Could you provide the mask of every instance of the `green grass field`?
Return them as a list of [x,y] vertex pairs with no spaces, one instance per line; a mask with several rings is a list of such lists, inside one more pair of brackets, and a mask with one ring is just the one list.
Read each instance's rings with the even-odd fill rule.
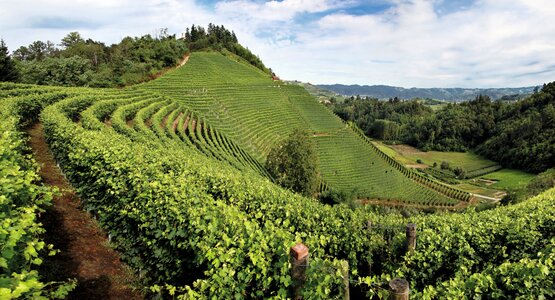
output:
[[435,163],[440,166],[443,161],[448,162],[452,168],[461,167],[468,171],[470,171],[498,164],[496,162],[486,159],[472,152],[449,152],[429,151],[425,152],[413,147],[406,145],[386,145],[380,142],[375,142],[382,149],[387,152],[388,155],[395,155],[392,157],[406,164],[417,164],[417,160],[421,160],[423,164],[431,166]]
[[510,169],[503,169],[498,171],[482,176],[482,178],[490,180],[494,180],[499,181],[491,185],[492,189],[493,188],[508,190],[525,187],[536,175],[518,170]]
[[467,183],[462,183],[457,185],[456,186],[456,187],[462,190],[470,192],[476,194],[483,195],[489,197],[498,197],[500,190],[479,186],[473,184]]

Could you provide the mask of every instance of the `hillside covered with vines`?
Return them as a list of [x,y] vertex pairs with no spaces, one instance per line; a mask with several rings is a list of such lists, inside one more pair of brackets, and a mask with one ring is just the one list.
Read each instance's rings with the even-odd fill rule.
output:
[[[303,295],[306,299],[340,298],[345,286],[338,268],[344,261],[349,265],[351,289],[361,295],[385,295],[383,283],[394,277],[403,277],[411,283],[411,296],[420,299],[458,299],[484,297],[501,299],[554,297],[555,219],[555,190],[551,189],[520,204],[479,212],[470,209],[463,213],[401,214],[397,211],[369,206],[353,208],[343,204],[331,206],[289,192],[271,182],[262,166],[264,143],[270,137],[261,137],[253,143],[217,122],[218,118],[197,107],[207,98],[221,107],[219,118],[228,124],[248,121],[247,114],[225,102],[226,97],[256,101],[257,97],[249,98],[252,93],[276,94],[291,102],[291,107],[300,117],[283,112],[301,124],[310,124],[312,109],[302,110],[313,101],[291,87],[276,88],[280,83],[269,83],[255,69],[213,53],[191,56],[192,69],[183,68],[147,85],[128,89],[57,88],[0,83],[0,103],[2,115],[2,206],[3,219],[2,283],[0,293],[14,297],[38,295],[49,292],[36,270],[51,247],[34,239],[41,226],[34,218],[35,213],[48,203],[48,192],[44,191],[33,172],[33,162],[21,140],[22,128],[37,121],[42,123],[48,143],[63,171],[83,200],[85,209],[98,216],[99,223],[110,235],[112,244],[131,267],[142,276],[143,284],[164,296],[177,295],[181,298],[288,298],[291,283],[289,248],[300,241],[310,248],[310,259]],[[205,77],[201,68],[194,69],[194,61],[206,61],[204,72],[216,72],[221,64],[229,64],[227,84],[168,85],[186,72],[194,72],[198,81]],[[362,146],[369,143],[338,120],[331,130],[325,122],[315,123],[316,132],[326,132]],[[369,146],[374,162],[388,166],[388,170],[424,189],[428,186],[417,182]],[[406,253],[404,228],[407,223],[417,224],[416,251]],[[63,295],[68,287],[64,285],[56,292]],[[396,193],[402,193],[407,186],[400,185]],[[223,100],[210,96],[215,90]],[[245,73],[233,77],[236,68]],[[269,112],[259,111],[261,115],[272,118]],[[324,153],[323,143],[319,142],[319,152]],[[241,114],[224,113],[238,110]]]

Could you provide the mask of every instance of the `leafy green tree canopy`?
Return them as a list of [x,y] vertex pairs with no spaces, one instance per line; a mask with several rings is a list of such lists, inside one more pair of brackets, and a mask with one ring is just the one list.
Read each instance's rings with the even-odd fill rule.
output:
[[318,175],[318,159],[316,153],[314,144],[310,140],[306,131],[296,129],[289,137],[270,151],[266,163],[266,167],[277,183],[282,186],[304,195],[309,196],[316,192]]
[[62,39],[61,44],[64,48],[68,48],[73,46],[79,43],[83,43],[85,42],[84,40],[78,32],[70,32],[67,36]]
[[57,48],[53,42],[36,41],[27,46],[22,46],[13,52],[13,58],[16,62],[16,66],[21,74],[19,82],[26,83],[71,86],[108,87],[119,86],[124,86],[141,82],[154,78],[160,72],[166,68],[176,66],[188,50],[185,41],[168,34],[166,29],[160,29],[156,39],[149,35],[134,38],[130,37],[123,38],[120,43],[107,46],[101,42],[90,39],[86,39],[77,32],[71,32],[62,39],[60,44],[61,48]]
[[19,73],[16,67],[15,63],[11,58],[7,47],[4,41],[0,39],[0,81],[15,81],[19,78]]
[[42,61],[30,64],[26,64],[22,74],[22,78],[25,82],[29,83],[45,85],[78,86],[86,86],[93,74],[91,70],[90,61],[79,56],[74,56],[69,58],[47,58]]

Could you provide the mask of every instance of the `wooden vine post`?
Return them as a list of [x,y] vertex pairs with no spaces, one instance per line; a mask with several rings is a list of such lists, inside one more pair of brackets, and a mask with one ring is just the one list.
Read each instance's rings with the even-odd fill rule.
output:
[[350,296],[349,277],[349,265],[347,261],[342,260],[341,263],[341,270],[344,287],[344,300],[350,300]]
[[389,294],[390,292],[389,300],[409,300],[409,284],[407,280],[399,278],[395,278],[389,282]]
[[[371,221],[369,220],[368,219],[366,226],[366,228],[369,235],[372,231],[372,225],[373,225]],[[372,261],[370,260],[367,261],[368,269],[368,276],[371,276],[372,274]]]
[[292,299],[302,299],[301,295],[301,291],[304,284],[306,280],[306,268],[308,267],[309,249],[303,243],[299,243],[294,246],[290,248],[290,259],[292,267],[291,272],[291,276],[293,280],[291,289]]
[[412,223],[408,223],[406,227],[406,244],[407,252],[412,253],[415,251],[416,245],[416,224]]

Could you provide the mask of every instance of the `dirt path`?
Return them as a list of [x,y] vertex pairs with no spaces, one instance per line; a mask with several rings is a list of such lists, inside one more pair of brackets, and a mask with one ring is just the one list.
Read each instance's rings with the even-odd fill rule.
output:
[[40,218],[47,233],[45,237],[47,243],[53,243],[55,248],[61,250],[57,255],[47,258],[41,268],[41,272],[45,277],[45,281],[59,281],[69,278],[75,278],[79,281],[76,289],[69,295],[68,299],[144,299],[139,291],[129,286],[136,281],[129,269],[120,262],[118,254],[108,246],[108,241],[106,236],[89,214],[80,209],[80,200],[59,170],[53,157],[49,150],[45,140],[42,125],[38,123],[27,130],[30,137],[29,143],[41,168],[39,173],[45,184],[58,187],[62,192],[61,196],[55,197],[53,207],[49,208]]
[[428,168],[428,165],[422,164],[406,164],[405,167],[415,169],[424,169]]
[[179,64],[179,68],[180,67],[186,64],[190,56],[189,54],[186,54],[183,58]]
[[150,76],[150,80],[153,80],[158,78],[164,75],[175,68],[177,68],[181,67],[186,64],[190,56],[189,54],[185,54],[182,59],[178,64],[178,65],[174,67],[170,67],[165,69],[161,71],[156,74]]
[[375,205],[395,207],[403,207],[421,209],[433,208],[447,210],[453,210],[461,208],[460,203],[454,206],[427,205],[422,204],[408,203],[402,201],[390,200],[363,199],[359,202],[364,205]]
[[478,194],[472,193],[470,193],[472,196],[484,199],[489,200],[493,202],[497,202],[501,200],[506,194],[505,192],[502,197],[497,197],[499,198],[493,197],[491,197]]

